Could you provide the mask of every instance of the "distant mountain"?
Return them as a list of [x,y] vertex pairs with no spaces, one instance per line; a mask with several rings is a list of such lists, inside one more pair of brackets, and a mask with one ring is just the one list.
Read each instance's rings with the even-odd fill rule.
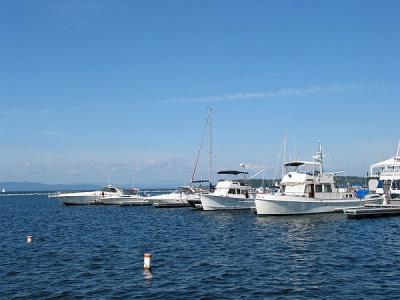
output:
[[46,184],[34,182],[0,182],[0,192],[3,187],[7,192],[12,192],[19,191],[23,192],[27,191],[31,191],[35,192],[40,191],[54,191],[85,190],[93,190],[97,189],[102,185],[90,184]]

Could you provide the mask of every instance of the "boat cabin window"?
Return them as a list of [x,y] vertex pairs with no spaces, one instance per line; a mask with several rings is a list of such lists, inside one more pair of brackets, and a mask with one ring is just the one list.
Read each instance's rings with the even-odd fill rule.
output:
[[101,191],[106,192],[115,193],[118,191],[114,188],[110,187],[106,187]]
[[399,190],[400,188],[400,180],[393,180],[392,183],[392,189]]
[[286,185],[281,185],[281,192],[284,193],[286,188]]
[[326,184],[322,185],[324,186],[324,192],[327,193],[331,193],[332,192],[332,188],[330,184]]
[[229,189],[228,194],[236,194],[236,189]]
[[316,185],[315,186],[315,192],[318,193],[322,193],[322,185],[318,184]]

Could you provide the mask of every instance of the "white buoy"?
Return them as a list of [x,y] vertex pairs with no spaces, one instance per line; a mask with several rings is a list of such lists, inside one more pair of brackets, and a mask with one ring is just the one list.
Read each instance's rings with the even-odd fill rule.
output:
[[148,253],[145,253],[144,256],[144,269],[147,270],[151,269],[151,260],[152,254]]
[[28,235],[27,238],[27,243],[32,243],[33,237],[32,239],[32,235]]

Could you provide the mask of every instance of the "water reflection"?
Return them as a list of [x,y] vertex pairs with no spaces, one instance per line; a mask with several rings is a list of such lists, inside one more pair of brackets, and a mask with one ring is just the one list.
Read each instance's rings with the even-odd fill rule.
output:
[[149,270],[144,270],[143,274],[145,279],[147,280],[151,280],[153,277],[153,273]]

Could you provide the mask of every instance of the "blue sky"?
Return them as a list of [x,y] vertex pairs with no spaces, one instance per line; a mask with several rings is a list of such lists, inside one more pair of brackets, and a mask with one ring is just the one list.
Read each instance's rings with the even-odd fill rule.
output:
[[[398,1],[20,1],[2,1],[0,12],[0,181],[39,181],[47,183],[106,183],[108,173],[113,183],[130,183],[133,176],[138,186],[172,186],[189,182],[209,105],[214,108],[214,131],[215,169],[238,168],[240,161],[249,163],[253,173],[266,165],[269,177],[273,175],[284,132],[288,134],[289,150],[296,139],[296,151],[302,159],[310,159],[316,140],[321,139],[335,159],[326,164],[333,170],[345,170],[348,175],[364,175],[372,162],[394,155],[399,138],[398,124],[400,52],[400,5]],[[207,177],[207,156],[203,152],[198,177]]]

